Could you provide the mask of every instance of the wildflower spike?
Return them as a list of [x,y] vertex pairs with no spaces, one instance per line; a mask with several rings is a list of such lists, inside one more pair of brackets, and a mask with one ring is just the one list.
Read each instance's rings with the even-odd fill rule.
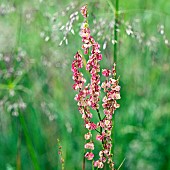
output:
[[[87,19],[87,4],[81,8],[81,13],[84,17],[84,21],[81,27],[80,34],[83,43],[82,48],[85,54],[90,54],[85,69],[89,72],[91,77],[87,85],[81,69],[83,66],[83,61],[82,56],[78,51],[76,54],[72,63],[72,67],[73,77],[74,82],[73,89],[78,91],[74,99],[79,103],[77,103],[79,111],[82,116],[84,120],[84,126],[88,131],[84,136],[86,143],[83,147],[87,150],[91,150],[85,153],[85,157],[89,160],[94,160],[94,155],[92,151],[95,149],[95,144],[92,138],[92,131],[97,131],[96,140],[102,144],[102,148],[98,153],[99,159],[94,162],[93,166],[102,169],[105,163],[109,164],[112,170],[114,169],[114,163],[112,159],[112,152],[111,154],[112,142],[111,133],[113,125],[112,124],[112,118],[114,113],[116,109],[120,107],[120,106],[117,102],[118,99],[120,99],[120,90],[119,81],[116,77],[116,64],[114,63],[112,70],[106,69],[102,69],[102,75],[107,78],[100,86],[100,65],[99,63],[102,59],[102,55],[100,50],[100,46],[95,40],[91,34]],[[100,113],[100,109],[99,103],[100,99],[101,89],[106,93],[102,100],[103,104],[102,103],[103,111],[103,119]],[[91,109],[96,110],[97,115],[98,113],[99,121],[94,123],[92,120],[93,114],[91,113]]]

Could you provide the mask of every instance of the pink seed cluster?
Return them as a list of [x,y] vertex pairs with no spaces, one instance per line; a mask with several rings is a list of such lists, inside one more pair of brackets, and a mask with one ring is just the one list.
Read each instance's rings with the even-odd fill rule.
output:
[[[120,107],[117,101],[120,97],[120,86],[118,85],[119,81],[115,78],[116,76],[116,65],[115,63],[112,69],[113,70],[105,69],[102,70],[102,75],[106,77],[106,79],[101,85],[100,80],[100,65],[99,63],[102,59],[102,55],[100,51],[100,46],[94,39],[91,35],[90,30],[87,19],[87,6],[83,6],[81,9],[81,13],[84,17],[84,21],[82,24],[80,34],[83,43],[82,48],[85,54],[90,56],[88,60],[85,68],[90,74],[91,78],[89,83],[85,85],[86,81],[80,69],[83,68],[83,56],[78,51],[76,54],[72,63],[72,67],[73,77],[74,82],[73,89],[78,91],[74,99],[78,102],[78,109],[81,114],[84,121],[84,125],[88,132],[83,136],[87,142],[84,147],[87,151],[85,157],[89,160],[94,160],[94,156],[93,151],[95,148],[94,142],[92,138],[92,131],[97,131],[96,137],[95,137],[97,141],[101,142],[102,148],[99,152],[99,158],[94,161],[94,167],[103,168],[105,163],[108,163],[113,170],[114,168],[114,163],[112,160],[112,152],[111,154],[112,142],[111,133],[113,125],[112,124],[112,117],[116,109]],[[103,104],[102,103],[103,111],[103,118],[101,117],[100,112],[100,107],[99,105],[101,88],[106,93],[102,100]],[[98,114],[99,121],[97,122],[92,121],[93,114],[91,113],[91,109],[96,111],[97,116]]]

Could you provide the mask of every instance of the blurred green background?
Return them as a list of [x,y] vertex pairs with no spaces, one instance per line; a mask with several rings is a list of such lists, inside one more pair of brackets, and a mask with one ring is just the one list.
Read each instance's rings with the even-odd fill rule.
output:
[[[72,89],[73,79],[72,81],[71,64],[73,57],[77,50],[81,50],[81,38],[79,35],[79,30],[83,19],[79,12],[80,7],[88,2],[89,16],[89,21],[93,36],[101,45],[101,49],[103,56],[103,60],[101,63],[101,68],[110,68],[113,61],[113,52],[114,34],[113,36],[114,18],[113,9],[115,2],[101,0],[96,1],[46,0],[0,0],[0,170],[61,170],[61,165],[58,150],[57,139],[60,139],[66,170],[80,170],[82,162],[84,149],[84,134],[86,131],[83,127],[83,121],[77,109],[77,105],[74,99],[75,93]],[[170,170],[170,107],[170,65],[170,1],[164,0],[136,0],[126,1],[120,0],[119,23],[118,35],[119,39],[117,71],[120,76],[121,93],[120,108],[116,111],[115,115],[114,138],[115,136],[114,152],[115,166],[117,169],[125,157],[125,161],[121,168],[123,170]],[[89,164],[87,169],[91,169]]]

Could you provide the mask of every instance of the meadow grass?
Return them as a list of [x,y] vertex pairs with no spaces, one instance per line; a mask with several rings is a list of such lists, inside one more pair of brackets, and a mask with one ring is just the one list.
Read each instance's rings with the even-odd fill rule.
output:
[[[65,162],[65,170],[80,170],[82,165],[84,140],[83,136],[86,132],[83,127],[83,120],[80,118],[74,98],[75,94],[72,89],[73,80],[72,82],[71,64],[73,57],[81,43],[78,33],[82,19],[80,18],[74,23],[73,28],[76,34],[68,33],[68,45],[64,42],[60,47],[59,44],[63,37],[63,33],[60,29],[69,19],[71,13],[78,11],[83,2],[75,1],[79,3],[67,10],[66,9],[72,1],[40,1],[36,0],[28,1],[13,0],[9,1],[1,0],[0,5],[0,113],[0,169],[14,170],[12,169],[23,170],[37,169],[46,170],[61,170],[61,165],[58,153],[57,139],[59,138],[62,146],[62,152]],[[126,159],[121,168],[123,170],[139,170],[143,169],[152,170],[166,170],[170,169],[170,148],[169,144],[170,138],[170,103],[170,80],[169,75],[170,67],[169,32],[170,24],[169,19],[170,17],[169,12],[170,2],[164,0],[150,1],[133,0],[128,2],[119,1],[119,45],[117,48],[117,75],[120,75],[121,95],[120,108],[115,115],[114,137],[115,135],[114,155],[115,165],[117,169],[124,159]],[[88,1],[88,6],[91,16],[89,23],[92,29],[94,25],[93,20],[99,21],[101,17],[109,22],[114,20],[113,10],[107,2],[101,0],[99,1]],[[107,43],[106,49],[101,51],[105,58],[102,64],[103,68],[110,67],[113,60],[114,48],[112,42],[103,36],[99,36],[96,32],[94,36],[102,45],[106,39]],[[110,32],[106,29],[102,35],[108,35],[110,38]],[[87,169],[91,169],[91,164],[87,162]],[[53,20],[56,12],[56,20]]]

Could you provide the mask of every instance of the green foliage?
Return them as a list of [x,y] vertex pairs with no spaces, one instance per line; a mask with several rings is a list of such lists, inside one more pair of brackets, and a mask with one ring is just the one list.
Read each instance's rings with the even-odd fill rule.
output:
[[[83,2],[75,1],[75,6],[70,5],[72,1],[36,0],[25,1],[17,0],[10,1],[0,0],[0,111],[0,169],[15,170],[39,169],[44,170],[61,170],[61,164],[57,149],[57,141],[58,137],[62,146],[62,155],[65,161],[64,169],[73,170],[81,170],[84,148],[84,133],[83,122],[77,108],[74,98],[75,93],[72,89],[72,74],[70,70],[73,57],[77,50],[81,50],[81,39],[78,34],[82,19],[78,13],[80,18],[74,22],[73,27],[75,34],[69,32],[67,36],[68,44],[67,46],[65,39],[60,47],[59,45],[64,37],[61,27],[66,24],[70,17],[71,13],[78,11]],[[170,80],[169,75],[170,67],[169,48],[170,46],[168,41],[170,24],[169,20],[170,14],[168,14],[169,10],[170,2],[164,0],[136,1],[133,0],[128,2],[120,1],[119,6],[119,15],[120,19],[118,35],[119,39],[117,59],[117,74],[120,75],[121,95],[120,108],[115,115],[115,127],[114,131],[115,135],[114,158],[117,169],[125,157],[125,161],[120,169],[133,170],[139,170],[143,169],[152,170],[163,170],[170,169],[170,148],[169,144],[170,138],[170,103]],[[87,2],[90,13],[89,22],[91,28],[98,31],[93,35],[100,43],[102,47],[107,39],[107,44],[106,49],[102,51],[104,58],[102,68],[109,67],[113,61],[113,45],[111,41],[114,39],[112,30],[108,30],[108,26],[114,19],[113,10],[107,1],[99,1]],[[95,19],[97,23],[107,20],[103,28],[93,22]],[[104,30],[100,37],[98,32]],[[86,164],[90,170],[91,165]]]

